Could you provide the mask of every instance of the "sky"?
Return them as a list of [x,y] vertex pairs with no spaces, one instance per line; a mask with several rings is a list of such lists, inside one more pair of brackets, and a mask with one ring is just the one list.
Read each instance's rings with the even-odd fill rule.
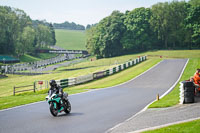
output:
[[133,10],[134,8],[145,7],[150,7],[154,4],[158,3],[159,2],[169,2],[173,0],[0,0],[0,5],[3,6],[8,6],[21,9],[23,10],[34,20],[38,19],[39,20],[46,20],[47,22],[56,23],[62,23],[66,21],[70,22],[74,22],[85,26],[88,24],[93,24],[97,23],[102,19],[105,17],[110,15],[114,10],[118,10],[123,13],[127,10]]

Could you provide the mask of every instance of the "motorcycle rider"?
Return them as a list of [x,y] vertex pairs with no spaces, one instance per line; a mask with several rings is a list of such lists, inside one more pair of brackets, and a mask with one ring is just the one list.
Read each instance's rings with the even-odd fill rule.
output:
[[[58,97],[61,97],[62,102],[65,102],[64,98],[67,98],[67,94],[63,92],[63,89],[57,84],[55,80],[51,80],[49,83],[51,87],[50,87],[49,91],[51,90],[51,92],[54,92],[60,96]],[[49,93],[49,92],[48,92],[48,93]]]
[[51,80],[49,83],[51,87],[50,86],[50,91],[51,89],[54,93],[55,90],[57,95],[58,93],[60,97],[63,97],[63,89],[58,85],[57,84],[55,80]]

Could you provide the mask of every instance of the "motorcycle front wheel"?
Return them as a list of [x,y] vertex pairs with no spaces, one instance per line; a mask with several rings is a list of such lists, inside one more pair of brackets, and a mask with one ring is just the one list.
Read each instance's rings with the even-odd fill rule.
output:
[[54,104],[52,103],[50,103],[50,111],[53,116],[57,116],[58,112],[58,110],[54,108]]
[[71,105],[69,101],[67,100],[65,100],[65,105],[66,109],[63,111],[67,114],[69,114],[71,111]]

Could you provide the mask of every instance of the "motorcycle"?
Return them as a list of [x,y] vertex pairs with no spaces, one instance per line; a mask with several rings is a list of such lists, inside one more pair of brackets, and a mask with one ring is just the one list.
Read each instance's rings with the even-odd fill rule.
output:
[[54,116],[56,116],[63,111],[67,114],[69,114],[71,111],[71,105],[68,99],[68,94],[64,93],[63,96],[63,101],[61,98],[59,95],[60,94],[57,94],[51,90],[50,89],[47,98],[46,96],[46,101],[48,101],[51,114]]

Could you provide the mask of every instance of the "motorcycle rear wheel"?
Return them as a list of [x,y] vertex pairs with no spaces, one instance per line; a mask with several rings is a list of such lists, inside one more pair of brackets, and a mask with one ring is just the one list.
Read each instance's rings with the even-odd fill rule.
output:
[[50,105],[50,111],[52,115],[56,117],[58,113],[58,110],[54,108],[54,104],[52,102]]

